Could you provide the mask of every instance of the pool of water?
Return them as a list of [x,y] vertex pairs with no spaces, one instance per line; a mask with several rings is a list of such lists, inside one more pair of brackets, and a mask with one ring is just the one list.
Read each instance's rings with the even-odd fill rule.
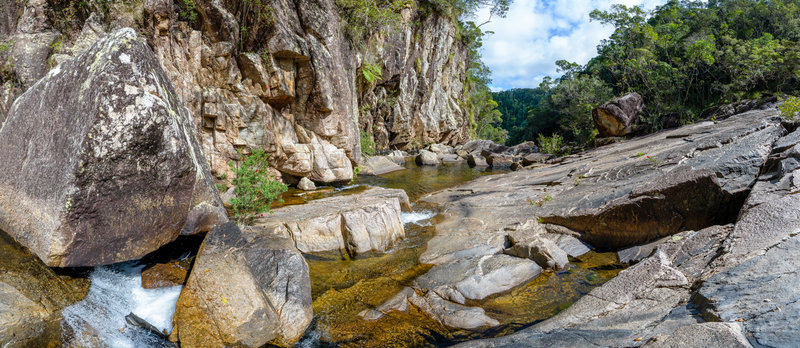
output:
[[418,261],[436,231],[438,207],[417,203],[418,199],[426,194],[461,184],[484,175],[498,174],[503,172],[470,168],[465,165],[447,165],[436,167],[420,167],[408,161],[408,169],[379,176],[359,177],[355,184],[404,189],[411,199],[414,212],[402,214],[407,237],[387,253],[369,253],[360,255],[355,259],[342,259],[340,252],[310,254],[306,256],[310,269],[315,320],[305,337],[298,345],[302,347],[335,346],[353,347],[374,346],[444,346],[471,339],[493,337],[509,334],[551,317],[570,305],[593,288],[606,282],[623,269],[614,253],[589,253],[572,261],[567,269],[557,272],[546,272],[527,284],[480,301],[470,301],[467,305],[484,307],[488,316],[500,321],[500,326],[480,332],[452,329],[443,326],[411,306],[409,312],[392,312],[377,321],[364,321],[358,314],[366,309],[376,308],[433,267]]

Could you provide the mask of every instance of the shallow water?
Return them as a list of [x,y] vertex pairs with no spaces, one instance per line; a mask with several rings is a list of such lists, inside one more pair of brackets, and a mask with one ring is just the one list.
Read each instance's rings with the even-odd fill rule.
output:
[[[410,305],[410,312],[392,312],[377,321],[365,321],[358,314],[363,310],[377,307],[429,270],[433,266],[419,263],[419,257],[426,249],[428,240],[434,236],[437,219],[437,207],[418,204],[411,213],[404,213],[402,219],[408,236],[386,253],[372,253],[360,255],[354,259],[343,258],[339,252],[306,255],[310,270],[315,321],[298,347],[311,347],[335,345],[348,347],[377,346],[443,346],[471,339],[491,337],[512,333],[553,316],[570,305],[593,288],[606,282],[622,270],[614,253],[589,253],[572,261],[568,268],[559,272],[546,272],[527,284],[481,301],[471,301],[466,304],[484,308],[489,316],[501,322],[501,326],[478,332],[452,329],[444,327]],[[448,165],[437,167],[419,167],[409,161],[409,169],[375,177],[359,177],[357,184],[405,189],[413,203],[425,194],[456,186],[484,175],[502,173],[469,168],[465,165]]]

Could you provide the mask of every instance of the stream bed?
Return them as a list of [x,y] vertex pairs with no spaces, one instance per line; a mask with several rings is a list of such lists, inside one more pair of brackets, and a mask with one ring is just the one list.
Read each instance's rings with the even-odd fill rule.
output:
[[310,268],[313,304],[315,319],[306,335],[298,345],[302,347],[335,346],[355,347],[372,346],[445,346],[472,339],[494,337],[509,334],[551,317],[569,306],[591,290],[616,276],[623,268],[619,263],[615,253],[590,252],[572,261],[566,269],[558,272],[545,272],[525,285],[480,301],[468,301],[466,305],[484,307],[488,316],[501,322],[500,326],[483,331],[472,331],[452,329],[443,326],[411,305],[408,312],[391,312],[376,321],[366,321],[359,315],[362,311],[379,306],[430,269],[432,265],[419,263],[419,258],[436,232],[438,207],[418,202],[419,198],[429,193],[456,186],[484,175],[500,174],[505,171],[495,171],[455,164],[421,168],[412,162],[406,162],[407,169],[378,176],[359,177],[355,184],[401,189],[406,191],[412,203],[413,212],[402,215],[407,237],[386,253],[371,253],[360,255],[354,259],[345,258],[338,252],[307,254],[306,258]]
[[[402,189],[408,193],[414,211],[401,215],[407,237],[385,253],[370,252],[351,259],[339,252],[305,254],[310,270],[314,318],[311,326],[297,345],[301,347],[341,346],[346,347],[381,346],[444,346],[472,339],[492,337],[509,334],[551,317],[569,306],[589,291],[614,277],[623,269],[614,253],[590,252],[572,261],[566,269],[556,272],[546,272],[524,285],[479,301],[468,301],[466,305],[484,308],[488,316],[499,321],[499,326],[481,331],[458,330],[443,326],[411,305],[408,312],[391,312],[376,321],[366,321],[359,315],[362,311],[377,307],[431,269],[432,265],[420,263],[419,258],[436,232],[439,208],[417,201],[425,194],[456,186],[484,175],[500,174],[504,172],[469,167],[465,165],[443,165],[435,167],[422,167],[407,161],[407,170],[372,177],[362,176],[350,185],[336,188],[328,187],[309,193],[293,189],[286,193],[280,206],[302,204],[308,201],[338,195],[356,194],[374,186]],[[126,316],[131,312],[167,334],[171,327],[171,320],[181,287],[144,289],[141,284],[141,271],[154,260],[143,260],[94,268],[88,273],[92,284],[85,299],[66,308],[63,313],[62,342],[81,346],[140,347],[162,347],[170,345],[163,338],[126,323]],[[180,245],[171,257],[187,252],[195,253],[200,244],[198,240]]]

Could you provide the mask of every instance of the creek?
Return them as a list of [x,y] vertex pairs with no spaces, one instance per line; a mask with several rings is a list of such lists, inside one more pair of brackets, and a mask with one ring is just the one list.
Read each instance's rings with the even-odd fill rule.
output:
[[[377,321],[367,321],[358,315],[361,311],[377,307],[433,267],[419,262],[419,257],[426,249],[428,240],[435,235],[439,208],[417,201],[425,194],[456,186],[484,175],[498,174],[503,171],[471,168],[465,165],[443,165],[435,167],[422,167],[407,161],[405,170],[372,177],[362,176],[349,186],[323,189],[310,193],[290,189],[276,207],[298,204],[330,196],[356,194],[371,186],[404,189],[412,202],[413,211],[403,213],[402,217],[407,237],[385,253],[366,253],[350,259],[339,252],[304,254],[310,268],[314,321],[297,346],[304,347],[339,346],[444,346],[468,340],[509,334],[553,316],[596,287],[611,279],[622,269],[615,254],[590,252],[572,261],[566,269],[556,272],[545,272],[525,285],[480,301],[468,301],[466,305],[484,307],[487,315],[499,321],[502,325],[483,331],[471,331],[451,329],[443,326],[412,306],[408,312],[392,312]],[[64,310],[63,332],[79,332],[91,326],[93,333],[64,338],[89,346],[99,337],[102,345],[116,347],[165,347],[165,341],[148,331],[126,324],[125,317],[131,312],[146,320],[159,330],[169,331],[176,301],[182,287],[143,289],[141,283],[141,271],[150,261],[140,261],[94,268],[90,274],[91,284],[88,297]]]

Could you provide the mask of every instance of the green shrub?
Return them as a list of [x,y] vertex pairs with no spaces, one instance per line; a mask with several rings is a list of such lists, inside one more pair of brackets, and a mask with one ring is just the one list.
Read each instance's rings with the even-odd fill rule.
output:
[[280,195],[288,189],[286,185],[270,177],[268,169],[268,154],[260,149],[255,151],[250,155],[243,156],[240,163],[229,162],[229,166],[234,175],[232,183],[235,187],[236,198],[230,200],[235,220],[240,223],[250,223],[256,215],[271,211],[270,208],[273,201],[280,201]]
[[0,53],[2,53],[10,49],[10,48],[13,44],[14,41],[12,40],[6,43],[0,43]]
[[180,0],[179,9],[178,15],[180,19],[188,21],[192,26],[196,22],[198,17],[197,6],[193,0]]
[[800,100],[796,97],[792,96],[785,99],[781,98],[780,100],[782,103],[778,108],[780,112],[782,117],[788,120],[792,121],[797,120],[800,116]]
[[539,148],[541,153],[559,155],[560,151],[564,144],[564,141],[562,136],[558,134],[554,134],[549,137],[539,134],[538,137],[538,142]]
[[341,15],[345,22],[345,31],[350,40],[357,46],[363,46],[365,37],[377,30],[389,29],[390,30],[398,30],[402,21],[401,10],[414,4],[411,0],[335,0],[336,4],[340,10]]
[[363,130],[360,131],[360,141],[362,152],[363,157],[370,157],[376,155],[375,143],[372,137],[372,135],[367,133]]
[[380,66],[372,63],[364,62],[361,68],[364,79],[371,85],[376,81],[381,79],[382,74],[382,70]]

